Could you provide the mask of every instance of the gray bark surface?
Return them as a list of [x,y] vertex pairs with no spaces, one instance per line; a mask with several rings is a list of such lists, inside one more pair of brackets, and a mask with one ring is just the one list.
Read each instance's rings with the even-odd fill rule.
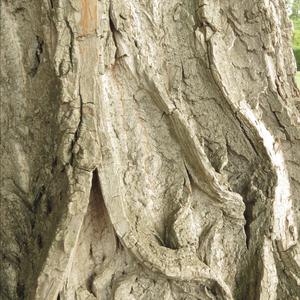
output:
[[17,1],[1,0],[1,268],[0,299],[103,299],[128,300],[223,299],[270,300],[300,299],[300,244],[298,234],[300,227],[300,94],[294,79],[296,66],[291,47],[291,24],[287,17],[284,0],[169,0],[67,0]]

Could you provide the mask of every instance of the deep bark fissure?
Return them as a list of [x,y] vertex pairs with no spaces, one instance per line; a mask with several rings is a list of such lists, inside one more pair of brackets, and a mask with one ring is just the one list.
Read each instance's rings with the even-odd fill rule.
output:
[[213,1],[156,1],[76,0],[70,2],[49,0],[41,3],[30,1],[1,3],[1,101],[1,120],[6,130],[1,131],[4,153],[1,171],[1,229],[1,295],[8,299],[90,299],[150,299],[172,300],[184,298],[237,300],[244,299],[298,299],[300,293],[298,285],[300,269],[299,256],[299,164],[299,94],[292,77],[295,71],[289,46],[290,34],[289,22],[281,0],[259,1],[235,0]]
[[66,18],[65,22],[67,27],[69,31],[70,36],[69,53],[70,62],[71,66],[71,71],[74,71],[73,55],[74,47],[74,40],[75,38],[74,33],[70,24],[68,20]]
[[82,95],[80,89],[80,84],[79,87],[78,93],[79,99],[79,105],[80,103],[79,112],[79,121],[76,130],[74,134],[74,138],[71,145],[71,154],[70,163],[73,167],[74,165],[74,160],[76,159],[76,155],[80,149],[76,149],[76,153],[75,151],[75,147],[80,147],[80,145],[78,143],[80,136],[82,128],[83,122],[83,100]]
[[36,40],[37,44],[35,52],[35,55],[33,65],[30,72],[31,77],[35,77],[38,71],[38,69],[40,65],[42,57],[43,51],[44,41],[38,36],[36,36]]

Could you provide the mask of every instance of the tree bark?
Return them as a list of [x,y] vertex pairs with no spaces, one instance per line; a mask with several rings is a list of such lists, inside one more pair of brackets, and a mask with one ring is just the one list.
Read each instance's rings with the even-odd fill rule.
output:
[[142,0],[70,0],[16,1],[2,0],[1,5],[1,293],[1,299],[175,299],[300,299],[300,247],[298,233],[300,226],[300,96],[294,78],[296,67],[291,48],[291,24],[288,19],[284,0],[186,0],[182,1]]

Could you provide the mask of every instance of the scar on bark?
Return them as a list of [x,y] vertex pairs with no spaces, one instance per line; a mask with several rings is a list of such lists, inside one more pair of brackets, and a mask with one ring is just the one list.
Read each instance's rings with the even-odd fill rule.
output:
[[[119,252],[123,251],[123,247],[115,231],[109,215],[109,211],[106,207],[101,187],[101,180],[97,169],[95,169],[92,174],[92,180],[87,211],[84,217],[77,244],[75,247],[75,253],[70,272],[70,277],[66,279],[72,286],[73,278],[72,274],[79,274],[82,270],[82,274],[74,286],[75,289],[81,286],[87,290],[92,295],[96,296],[94,281],[103,271],[111,261],[115,260]],[[86,263],[86,267],[82,268],[82,263]],[[97,255],[97,253],[102,253],[102,255]],[[61,298],[63,292],[61,289]]]
[[107,226],[112,227],[115,239],[115,242],[116,250],[121,249],[122,247],[121,243],[112,225],[108,210],[105,204],[105,203],[101,186],[101,182],[98,171],[96,168],[93,172],[92,181],[92,183],[90,195],[91,199],[89,205],[92,211],[94,209],[98,211],[97,217],[100,219],[97,221],[102,223],[101,226]]
[[[113,225],[110,218],[108,210],[105,203],[101,186],[101,182],[98,171],[96,168],[93,172],[91,191],[90,195],[91,199],[89,205],[91,207],[91,211],[94,211],[92,210],[98,211],[97,216],[98,226],[102,227],[104,227],[100,230],[103,231],[105,227],[111,228],[113,234],[114,252],[116,252],[123,249],[122,243],[121,242],[116,233]],[[105,256],[104,254],[103,261],[107,258]]]
[[[121,250],[123,247],[121,242],[116,233],[110,218],[107,207],[106,207],[105,203],[101,186],[101,180],[99,174],[98,169],[94,169],[93,174],[91,192],[91,196],[90,194],[91,199],[89,205],[89,206],[93,207],[99,211],[98,216],[102,218],[100,218],[102,222],[101,226],[106,226],[111,227],[114,235],[115,243],[115,251]],[[93,198],[91,197],[94,197],[94,202],[98,202],[94,204],[93,203]]]
[[38,69],[41,62],[41,58],[43,51],[44,41],[38,36],[36,36],[37,45],[36,47],[34,60],[33,65],[29,73],[30,76],[34,78],[37,73]]

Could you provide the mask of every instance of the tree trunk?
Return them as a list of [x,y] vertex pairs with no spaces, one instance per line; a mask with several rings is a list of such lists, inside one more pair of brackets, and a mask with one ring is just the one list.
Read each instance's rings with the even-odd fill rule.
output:
[[1,292],[1,299],[145,299],[248,299],[300,299],[300,244],[297,232],[300,228],[300,96],[294,80],[296,67],[291,48],[291,24],[287,17],[284,0],[185,0],[180,2],[176,0],[70,0],[16,1],[2,0],[1,7]]

